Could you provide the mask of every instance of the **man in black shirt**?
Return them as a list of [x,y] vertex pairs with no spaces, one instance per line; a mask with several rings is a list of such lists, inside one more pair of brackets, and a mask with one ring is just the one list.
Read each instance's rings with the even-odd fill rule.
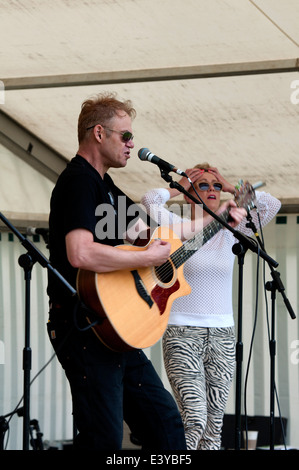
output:
[[[50,263],[75,288],[78,269],[101,273],[120,270],[162,265],[170,256],[170,244],[156,239],[145,250],[129,251],[118,248],[129,237],[121,235],[122,226],[132,223],[133,219],[120,211],[118,201],[125,201],[124,207],[128,209],[133,202],[115,185],[107,172],[111,168],[121,168],[126,165],[133,147],[132,122],[136,112],[129,101],[121,102],[113,94],[103,94],[84,102],[78,120],[78,132],[79,148],[77,153],[60,176],[52,193],[49,226]],[[49,337],[68,378],[72,394],[74,419],[78,432],[74,444],[76,449],[119,450],[122,445],[123,418],[127,423],[132,432],[141,442],[144,449],[153,450],[182,450],[186,449],[183,427],[177,407],[172,397],[163,385],[146,355],[139,349],[122,352],[114,351],[100,341],[85,319],[86,312],[81,304],[74,299],[53,275],[49,273],[48,290],[50,309],[48,328]],[[144,228],[145,223],[138,219],[135,233]],[[107,219],[103,225],[104,213]]]

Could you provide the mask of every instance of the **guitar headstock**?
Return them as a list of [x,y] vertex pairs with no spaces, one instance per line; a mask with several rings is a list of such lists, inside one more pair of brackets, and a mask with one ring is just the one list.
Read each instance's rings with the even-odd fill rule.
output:
[[237,183],[235,192],[234,196],[234,199],[238,207],[240,207],[244,208],[249,211],[254,208],[255,204],[255,198],[256,200],[255,192],[252,186],[248,181],[244,182],[241,179],[238,184]]

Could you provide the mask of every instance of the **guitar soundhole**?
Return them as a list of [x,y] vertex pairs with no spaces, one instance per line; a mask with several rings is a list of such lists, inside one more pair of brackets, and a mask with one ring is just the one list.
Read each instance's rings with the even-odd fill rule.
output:
[[155,267],[155,272],[157,277],[160,282],[166,284],[171,282],[173,278],[173,267],[170,261],[168,261],[162,265],[158,267]]

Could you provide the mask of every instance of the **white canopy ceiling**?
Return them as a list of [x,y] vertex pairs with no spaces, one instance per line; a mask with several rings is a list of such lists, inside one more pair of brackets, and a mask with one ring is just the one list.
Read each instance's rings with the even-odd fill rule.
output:
[[0,93],[0,155],[1,167],[0,208],[6,212],[47,214],[51,189],[60,171],[77,150],[76,127],[82,101],[90,95],[107,90],[116,91],[120,98],[131,99],[137,111],[137,117],[134,123],[135,148],[125,169],[110,172],[114,179],[137,202],[147,189],[167,184],[161,179],[158,167],[138,160],[137,153],[140,147],[148,147],[154,153],[183,170],[205,160],[218,167],[228,179],[235,183],[240,178],[265,182],[267,190],[281,199],[286,210],[299,210],[299,135],[298,128],[299,106],[299,0],[65,0],[2,0],[1,5],[0,54],[2,89]]

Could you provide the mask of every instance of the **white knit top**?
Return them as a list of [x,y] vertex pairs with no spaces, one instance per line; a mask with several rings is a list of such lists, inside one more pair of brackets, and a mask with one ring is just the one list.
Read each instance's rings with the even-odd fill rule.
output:
[[[232,247],[237,241],[231,232],[225,228],[220,230],[184,263],[184,275],[192,290],[191,294],[179,298],[174,301],[170,313],[169,324],[176,325],[187,325],[203,327],[229,327],[234,325],[232,301],[232,289],[233,267],[236,256],[232,253]],[[171,195],[165,188],[150,190],[143,197],[141,202],[154,220],[162,226],[171,223],[175,224],[186,220],[168,210],[165,205]],[[280,208],[281,202],[266,192],[256,192],[256,202],[262,226],[266,225],[276,214]],[[245,217],[236,229],[252,237],[253,233],[246,225],[248,221]],[[257,213],[254,209],[251,213],[253,221],[258,229],[259,225]]]

